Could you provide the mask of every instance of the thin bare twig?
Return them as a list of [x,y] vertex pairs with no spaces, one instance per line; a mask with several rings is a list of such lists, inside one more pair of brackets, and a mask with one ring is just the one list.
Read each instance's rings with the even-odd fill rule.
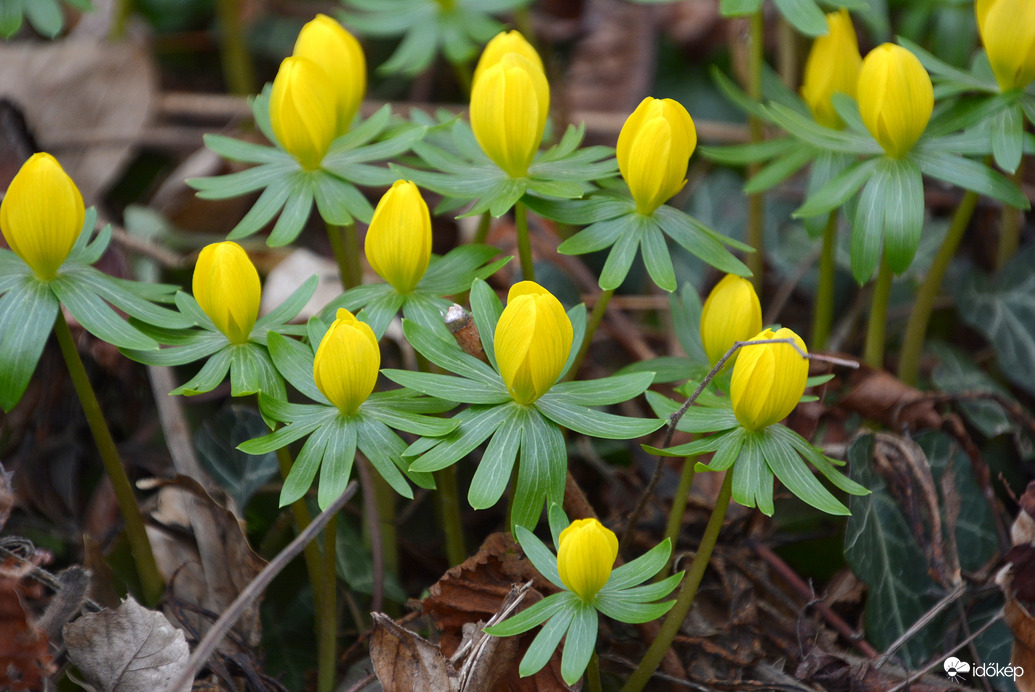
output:
[[894,654],[900,648],[943,611],[966,594],[966,586],[961,582],[937,603],[925,613],[904,633],[887,647],[884,652],[874,663],[874,668],[880,669]]
[[[943,664],[945,656],[936,656],[932,661],[919,670],[908,673],[904,681],[887,690],[887,692],[899,692],[909,686],[915,680],[935,669]],[[1003,619],[1004,614],[1001,610],[996,616],[992,618],[953,649],[969,645],[998,622]]]

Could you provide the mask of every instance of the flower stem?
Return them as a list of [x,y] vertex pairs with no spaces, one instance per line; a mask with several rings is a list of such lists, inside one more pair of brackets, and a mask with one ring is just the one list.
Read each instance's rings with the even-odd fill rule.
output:
[[[670,539],[673,547],[675,546],[683,523],[688,498],[695,476],[696,455],[685,457],[678,486],[675,493],[670,510],[664,537]],[[669,572],[662,571],[657,578],[664,578]]]
[[535,277],[527,217],[527,210],[524,204],[519,201],[514,204],[514,214],[517,237],[517,243],[523,280],[534,281]]
[[342,286],[346,290],[362,284],[362,271],[359,258],[360,251],[357,231],[354,223],[342,226],[326,223],[326,228],[329,241],[338,267]]
[[[747,243],[756,251],[747,255],[746,263],[752,274],[751,280],[757,293],[762,293],[764,281],[764,199],[762,193],[757,193],[748,197]],[[750,39],[747,92],[752,99],[758,103],[761,99],[762,72],[764,57],[764,22],[761,10],[750,16]],[[763,123],[757,118],[753,116],[748,119],[751,142],[755,144],[764,140]],[[747,172],[750,180],[760,169],[759,164],[752,164]]]
[[336,641],[337,631],[337,578],[336,567],[337,515],[330,518],[324,529],[323,549],[320,582],[321,594],[319,600],[321,611],[317,619],[318,635],[318,677],[317,688],[318,692],[332,692],[335,688],[337,653]]
[[654,640],[635,671],[622,688],[622,692],[639,692],[644,689],[679,631],[689,611],[706,569],[723,523],[731,498],[733,470],[727,471],[713,510],[697,551],[685,576],[674,606],[668,613],[657,636]]
[[826,350],[833,321],[835,280],[836,276],[836,248],[838,211],[831,212],[823,232],[819,269],[819,281],[815,301],[810,348],[817,351]]
[[[320,556],[318,547],[315,543],[311,542],[306,545],[303,553],[314,597],[315,613],[318,621],[320,614],[324,611],[319,600],[322,593],[321,585]],[[303,498],[291,503],[290,508],[298,533],[302,533],[311,522],[311,516]],[[276,451],[281,477],[286,480],[293,464],[290,452],[287,447],[282,447]]]
[[[1019,246],[1022,226],[1023,212],[1005,204],[1002,208],[1002,214],[996,264],[996,269],[1001,269],[1015,254]],[[1010,178],[1019,188],[1023,179],[1024,158]]]
[[473,72],[470,59],[460,62],[451,62],[452,66],[457,82],[465,96],[469,98],[471,93],[473,80]]
[[566,381],[575,379],[584,360],[591,346],[593,337],[601,322],[606,312],[607,307],[614,293],[614,289],[608,289],[600,293],[587,320],[586,331],[578,352],[564,379]]
[[228,91],[234,95],[243,96],[255,93],[255,82],[254,69],[248,49],[241,21],[241,13],[240,0],[217,0],[217,20],[220,36],[220,54],[224,78]]
[[[374,489],[374,498],[376,502],[383,553],[384,567],[386,573],[399,574],[399,566],[398,539],[395,513],[396,493],[375,468],[371,476]],[[364,458],[363,463],[370,464]]]
[[885,258],[882,257],[878,274],[874,287],[866,337],[863,359],[866,364],[875,368],[882,368],[884,359],[887,311],[891,287],[893,278],[893,274]]
[[967,191],[956,210],[947,233],[918,292],[908,321],[902,346],[898,370],[898,377],[907,384],[915,385],[919,372],[919,365],[930,317],[945,274],[963,236],[976,207],[979,195],[975,192]]
[[586,679],[589,692],[602,692],[598,655],[595,651],[591,658],[586,671]]
[[59,308],[54,328],[58,343],[108,477],[112,484],[118,505],[125,524],[127,536],[143,591],[143,598],[149,606],[156,605],[164,593],[164,587],[145,528],[142,514],[99,403],[77,349],[63,313]]

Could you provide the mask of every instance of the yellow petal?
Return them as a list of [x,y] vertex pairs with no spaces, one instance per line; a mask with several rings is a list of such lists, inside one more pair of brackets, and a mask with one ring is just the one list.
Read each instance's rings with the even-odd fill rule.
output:
[[1002,90],[1022,89],[1035,79],[1035,0],[985,0],[975,5],[980,31],[993,73]]
[[[706,300],[701,312],[700,331],[705,352],[711,364],[716,364],[735,342],[747,340],[759,332],[762,326],[760,302],[750,281],[728,273],[713,289]],[[736,351],[727,363],[728,366],[740,356]]]
[[292,56],[283,61],[273,83],[270,99],[270,122],[275,137],[284,150],[293,155],[306,170],[318,169],[335,135],[338,115],[335,87],[326,71],[314,62],[305,58]]
[[894,44],[886,43],[873,49],[863,61],[858,80],[857,94],[861,118],[869,131],[890,157],[899,158],[908,153],[925,130],[933,109],[933,89],[929,75],[915,56],[905,48]]
[[472,78],[472,84],[476,82],[482,73],[499,62],[503,55],[510,53],[516,53],[522,55],[528,59],[545,74],[545,70],[539,55],[533,46],[525,39],[521,33],[515,30],[501,32],[488,42],[481,55]]
[[0,207],[0,229],[12,251],[26,263],[40,279],[54,279],[58,270],[71,251],[82,230],[85,216],[84,204],[79,190],[54,157],[46,153],[36,153],[26,161],[12,180]]
[[366,89],[366,64],[364,52],[358,41],[341,24],[324,14],[319,14],[302,28],[295,43],[293,55],[311,60],[322,68],[332,80],[337,100],[336,135],[341,135],[349,129],[364,97]]
[[614,533],[605,527],[597,519],[578,519],[563,530],[558,538],[558,572],[563,584],[584,601],[590,602],[609,579],[618,552],[618,541]]
[[842,128],[844,124],[833,108],[831,97],[836,93],[843,93],[854,98],[856,94],[859,73],[862,61],[858,46],[858,41],[850,15],[847,10],[843,8],[837,12],[827,14],[828,34],[817,38],[814,42],[806,63],[801,95],[809,106],[817,122],[831,128]]
[[380,352],[375,335],[368,324],[358,321],[348,310],[338,309],[336,319],[321,341],[314,358],[314,381],[322,393],[345,415],[352,415],[369,396],[375,387],[380,366]]
[[377,205],[365,239],[365,252],[371,267],[400,293],[407,293],[413,290],[426,271],[431,254],[432,232],[430,213],[416,185],[412,182],[399,180],[386,192]]
[[[743,346],[734,367],[730,387],[730,395],[735,416],[742,426],[750,430],[758,430],[778,422],[790,414],[800,400],[805,388],[808,372],[808,360],[789,343],[775,343]],[[803,353],[807,353],[804,342],[791,329],[783,328],[774,333],[770,328],[754,336],[752,340],[792,338]]]
[[247,254],[237,243],[226,241],[207,245],[200,253],[195,268],[192,285],[193,294],[199,305],[220,331],[224,333],[232,343],[239,344],[247,342],[257,317],[261,300],[261,285],[257,271]]
[[670,99],[656,99],[647,96],[626,120],[619,135],[616,154],[620,170],[629,187],[640,213],[649,214],[679,191],[686,184],[685,176],[689,159],[696,146],[696,131],[692,120],[681,104]]
[[522,281],[511,288],[506,306],[497,325],[494,336],[494,350],[501,377],[515,401],[526,404],[537,399],[548,391],[555,383],[569,356],[573,339],[573,329],[562,305],[553,295],[534,282]]

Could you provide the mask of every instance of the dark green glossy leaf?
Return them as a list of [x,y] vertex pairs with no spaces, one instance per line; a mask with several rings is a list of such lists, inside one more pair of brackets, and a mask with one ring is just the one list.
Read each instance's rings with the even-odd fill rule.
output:
[[256,409],[236,404],[222,407],[214,417],[205,420],[193,438],[199,461],[206,472],[233,498],[238,509],[245,510],[249,500],[257,490],[278,475],[278,463],[276,455],[271,452],[258,456],[245,454],[236,447],[245,441],[265,434],[269,430]]

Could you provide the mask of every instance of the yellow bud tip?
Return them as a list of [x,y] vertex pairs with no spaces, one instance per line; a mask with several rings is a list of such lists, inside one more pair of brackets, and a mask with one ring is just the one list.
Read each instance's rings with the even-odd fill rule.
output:
[[[705,302],[701,313],[700,332],[705,352],[711,364],[717,363],[736,342],[749,339],[761,330],[762,320],[760,301],[750,281],[735,275],[727,274],[712,290]],[[726,367],[734,362],[739,354],[735,352],[727,362]]]
[[506,53],[517,53],[527,58],[541,71],[545,72],[541,58],[535,49],[518,30],[502,31],[487,43],[477,64],[472,80],[473,85],[487,69],[497,64]]
[[890,157],[901,158],[911,150],[926,128],[933,110],[933,88],[929,75],[920,62],[910,51],[898,45],[886,43],[873,49],[863,61],[858,80],[857,93],[860,115],[866,127]]
[[501,377],[513,399],[519,403],[528,404],[545,394],[556,382],[569,356],[573,340],[573,327],[563,307],[556,297],[534,282],[522,281],[511,287],[506,307],[501,315],[494,334],[494,350]]
[[314,359],[313,373],[316,386],[343,415],[352,415],[368,397],[375,387],[380,366],[380,352],[376,337],[368,324],[359,321],[347,309],[338,309],[335,320],[319,344]]
[[858,77],[862,61],[858,46],[858,42],[850,14],[843,8],[839,11],[827,14],[828,34],[815,39],[806,62],[801,95],[811,110],[817,122],[825,126],[837,129],[843,128],[844,124],[834,109],[831,98],[836,93],[843,93],[854,98],[857,91]]
[[227,241],[208,245],[200,252],[195,268],[192,285],[193,294],[200,307],[222,333],[234,344],[242,344],[247,342],[257,319],[261,298],[261,285],[257,270],[242,247],[233,242]]
[[981,38],[986,50],[992,71],[1002,91],[1023,89],[1035,79],[1035,3],[1031,0],[977,0],[974,5]]
[[597,593],[605,586],[611,574],[618,550],[618,543],[616,535],[594,518],[576,520],[562,531],[558,539],[558,547],[557,562],[559,575],[563,584],[585,602],[592,602]]
[[305,170],[317,170],[336,134],[338,113],[335,87],[328,73],[314,61],[301,57],[291,56],[283,61],[274,80],[270,96],[270,124],[276,139],[282,148],[296,158]]
[[365,95],[366,87],[366,64],[364,52],[358,40],[333,18],[323,14],[319,14],[302,28],[295,43],[293,55],[311,60],[323,69],[331,79],[336,100],[336,120],[335,135],[339,136],[349,129]]
[[796,406],[804,392],[808,374],[807,350],[802,339],[790,329],[782,328],[775,332],[769,328],[752,337],[752,341],[791,338],[798,349],[789,343],[774,343],[742,346],[734,367],[730,387],[730,394],[734,413],[739,423],[748,430],[759,430],[785,419]]
[[681,104],[671,99],[657,99],[647,96],[627,119],[619,135],[616,154],[619,167],[641,214],[649,215],[683,188],[689,159],[696,147],[697,137],[693,120]]
[[85,217],[85,209],[82,197],[76,185],[53,156],[47,153],[36,153],[26,161],[12,180],[0,207],[0,230],[12,251],[30,267],[38,278],[48,280],[55,278],[60,267],[70,253],[82,231]]
[[365,238],[365,253],[372,268],[401,294],[409,293],[415,288],[425,273],[430,259],[432,240],[432,228],[429,210],[417,186],[412,181],[398,180],[382,197],[376,208]]

